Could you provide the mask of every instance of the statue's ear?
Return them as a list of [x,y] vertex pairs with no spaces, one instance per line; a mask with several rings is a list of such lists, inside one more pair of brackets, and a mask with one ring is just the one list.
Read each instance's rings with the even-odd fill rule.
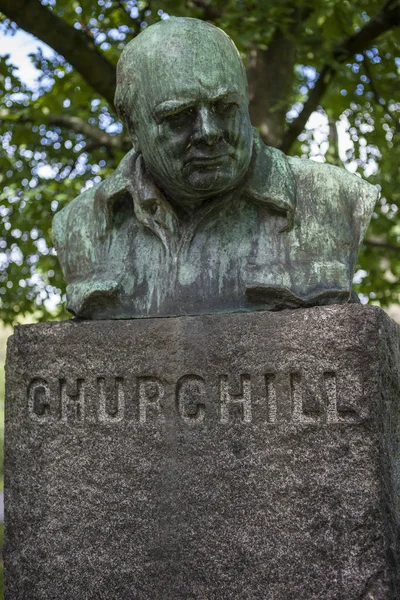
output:
[[126,131],[129,135],[133,148],[137,152],[141,151],[140,150],[138,138],[136,134],[134,123],[132,118],[130,114],[120,108],[117,111],[121,121],[122,121],[124,128],[124,134]]
[[137,134],[136,133],[136,129],[134,125],[133,121],[129,116],[125,116],[124,123],[125,129],[128,133],[133,147],[136,152],[140,152],[140,146]]
[[132,144],[133,148],[137,153],[140,152],[140,146],[138,138],[135,131],[130,129],[129,134]]

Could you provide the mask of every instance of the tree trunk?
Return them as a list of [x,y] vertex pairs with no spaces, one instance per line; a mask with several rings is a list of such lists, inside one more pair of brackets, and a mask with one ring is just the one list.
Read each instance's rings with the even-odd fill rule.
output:
[[296,45],[294,40],[284,37],[281,32],[277,30],[267,50],[253,48],[248,54],[248,72],[250,103],[250,115],[252,124],[260,129],[261,136],[266,144],[275,147],[280,147],[282,143],[286,119],[286,114],[291,104],[291,94],[296,53]]

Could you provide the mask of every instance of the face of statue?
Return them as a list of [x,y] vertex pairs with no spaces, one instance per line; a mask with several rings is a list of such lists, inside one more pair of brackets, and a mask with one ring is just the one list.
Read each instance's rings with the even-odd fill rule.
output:
[[203,199],[225,193],[239,184],[246,174],[251,159],[252,131],[249,118],[246,82],[235,48],[226,36],[221,47],[221,41],[215,41],[214,27],[210,32],[212,40],[196,39],[180,40],[180,44],[167,45],[162,56],[158,54],[158,60],[142,65],[141,80],[146,82],[135,105],[136,120],[134,134],[137,147],[142,153],[147,166],[158,184],[172,198],[184,205],[198,206]]

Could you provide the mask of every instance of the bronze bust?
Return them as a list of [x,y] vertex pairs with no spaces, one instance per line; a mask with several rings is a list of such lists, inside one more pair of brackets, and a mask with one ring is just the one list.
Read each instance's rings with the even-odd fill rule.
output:
[[246,75],[243,62],[231,39],[218,28],[197,19],[172,18],[149,27],[127,45],[118,63],[115,106],[131,137],[133,147],[111,177],[77,197],[54,218],[53,236],[67,284],[68,309],[79,317],[96,319],[148,317],[289,308],[358,301],[351,287],[356,258],[379,192],[372,185],[340,168],[286,156],[279,150],[265,146],[250,124]]

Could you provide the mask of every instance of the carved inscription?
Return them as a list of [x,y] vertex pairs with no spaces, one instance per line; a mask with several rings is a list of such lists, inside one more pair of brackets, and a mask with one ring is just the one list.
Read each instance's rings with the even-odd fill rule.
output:
[[206,391],[205,382],[202,377],[194,375],[185,375],[178,380],[176,388],[176,404],[177,410],[183,420],[190,423],[201,423],[205,417]]
[[106,423],[112,423],[122,421],[124,417],[125,407],[125,401],[124,382],[122,377],[116,377],[114,381],[114,389],[112,394],[107,394],[106,389],[106,383],[105,378],[99,377],[97,380],[99,404],[99,421]]
[[165,420],[162,408],[163,408],[163,402],[165,391],[162,381],[155,377],[138,377],[139,403],[139,419],[140,423],[145,423],[148,419],[150,414],[155,419],[161,422]]
[[270,424],[275,424],[277,421],[277,400],[276,395],[275,374],[271,373],[265,375],[266,402],[267,404],[267,422]]
[[47,420],[50,412],[51,404],[51,393],[46,380],[39,378],[37,378],[32,380],[28,388],[28,411],[30,416],[33,421],[37,421],[39,422]]
[[240,375],[240,382],[241,389],[239,393],[233,394],[230,390],[228,376],[225,375],[220,377],[220,417],[221,423],[228,423],[230,420],[230,412],[235,408],[239,408],[241,415],[241,420],[245,423],[250,423],[252,419],[251,380],[250,375]]
[[337,397],[336,376],[334,372],[324,372],[324,386],[325,390],[327,407],[326,416],[327,423],[338,423],[337,401]]
[[172,417],[197,427],[209,419],[216,420],[223,426],[235,423],[247,425],[253,422],[263,423],[268,426],[277,426],[281,424],[306,425],[314,426],[358,423],[368,417],[363,397],[363,387],[358,376],[328,371],[308,377],[300,372],[289,373],[270,372],[263,374],[240,374],[234,377],[224,374],[207,379],[197,374],[182,375],[176,382],[166,382],[155,376],[140,376],[128,379],[123,377],[62,378],[49,381],[43,378],[33,378],[27,389],[27,404],[29,417],[36,423],[48,423],[52,422],[71,423],[97,422],[108,425],[129,421],[141,425],[148,423],[161,424]]
[[312,416],[305,411],[301,377],[299,373],[292,373],[290,376],[291,400],[292,408],[292,418],[293,422],[302,423],[316,423],[316,417]]
[[84,379],[77,379],[72,385],[64,379],[60,379],[61,414],[61,420],[65,422],[70,420],[75,421],[83,421],[85,414],[85,383]]
[[[335,372],[324,372],[324,385],[327,405],[326,418],[327,423],[353,423],[357,421],[361,415],[348,400],[339,398],[337,387],[337,378]],[[362,387],[358,377],[353,377],[352,383],[357,395],[362,395]]]

